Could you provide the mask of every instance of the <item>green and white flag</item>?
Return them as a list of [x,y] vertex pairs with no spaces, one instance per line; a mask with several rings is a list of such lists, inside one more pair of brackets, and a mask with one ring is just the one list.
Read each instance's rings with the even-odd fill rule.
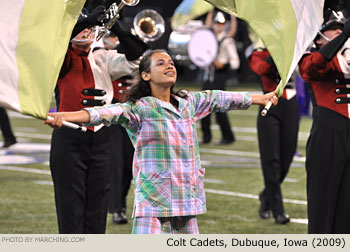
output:
[[224,11],[234,15],[246,21],[253,30],[257,33],[264,43],[271,55],[276,65],[282,80],[277,89],[277,96],[282,95],[284,87],[288,81],[303,54],[316,35],[318,30],[322,23],[323,19],[323,12],[324,0],[206,0]]
[[85,0],[0,0],[0,106],[39,118],[45,119],[51,103],[52,96],[63,60],[66,53],[72,30],[83,7]]

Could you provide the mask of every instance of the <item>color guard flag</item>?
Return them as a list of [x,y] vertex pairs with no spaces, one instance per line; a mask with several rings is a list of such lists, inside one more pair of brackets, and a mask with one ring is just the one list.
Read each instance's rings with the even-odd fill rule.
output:
[[68,45],[72,30],[84,5],[86,0],[2,0],[0,2],[0,106],[39,118],[46,119],[47,113],[50,107],[53,93],[62,63],[67,50]]
[[246,21],[250,26],[259,36],[262,40],[270,53],[276,65],[281,78],[281,82],[276,89],[277,96],[282,95],[284,88],[303,54],[310,44],[316,35],[318,30],[322,23],[323,19],[323,12],[324,0],[206,0],[224,11],[236,16]]

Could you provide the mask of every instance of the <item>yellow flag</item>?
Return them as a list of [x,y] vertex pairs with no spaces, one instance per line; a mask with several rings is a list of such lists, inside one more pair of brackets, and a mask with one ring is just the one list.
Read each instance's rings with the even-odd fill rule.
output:
[[50,107],[53,93],[58,77],[60,69],[67,51],[68,45],[72,30],[84,5],[86,0],[0,0],[0,55],[1,59],[0,72],[0,106],[43,119],[45,118]]

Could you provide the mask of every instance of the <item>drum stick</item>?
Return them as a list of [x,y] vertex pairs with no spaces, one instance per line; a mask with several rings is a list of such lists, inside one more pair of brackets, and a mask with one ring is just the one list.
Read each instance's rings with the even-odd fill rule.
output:
[[[73,129],[80,130],[78,131],[86,132],[87,130],[87,128],[83,126],[76,124],[65,121],[63,121],[63,126]],[[50,120],[54,120],[54,118],[50,116],[47,116],[47,119]]]
[[272,103],[273,102],[269,101],[261,112],[261,115],[264,116],[266,115],[272,105]]

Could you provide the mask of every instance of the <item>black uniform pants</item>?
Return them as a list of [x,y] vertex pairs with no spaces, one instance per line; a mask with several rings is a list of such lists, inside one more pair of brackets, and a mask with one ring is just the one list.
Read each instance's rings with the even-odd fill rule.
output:
[[0,108],[0,126],[2,133],[5,144],[7,142],[12,142],[16,141],[16,139],[12,131],[9,119],[6,111],[4,108]]
[[[230,141],[234,141],[235,137],[233,132],[231,128],[230,122],[228,116],[226,112],[215,112],[216,121],[220,128],[222,136],[221,137],[222,140]],[[216,71],[214,77],[214,82],[207,81],[202,82],[202,90],[225,90],[225,82],[228,77],[224,71]],[[211,124],[211,114],[210,114],[202,119],[201,120],[201,128],[203,135],[203,142],[210,142],[212,137],[210,126]]]
[[296,150],[299,124],[297,98],[295,97],[290,100],[286,100],[281,97],[277,106],[271,108],[265,117],[261,116],[260,113],[264,107],[260,106],[257,124],[260,155],[262,169],[265,187],[261,194],[262,198],[267,202],[269,210],[272,210],[274,217],[284,213],[283,201],[282,198],[281,185],[289,170],[289,168]]
[[56,207],[58,221],[59,233],[105,233],[109,191],[113,152],[113,146],[109,127],[104,127],[95,133],[90,131],[86,132],[82,132],[64,127],[58,130],[54,130],[52,136],[50,156],[50,165],[54,187]]
[[[216,119],[216,121],[219,126],[221,130],[222,138],[221,137],[222,140],[233,141],[235,140],[234,134],[231,128],[227,113],[225,112],[217,112],[215,113]],[[212,137],[210,126],[211,124],[211,114],[209,114],[201,120],[201,127],[203,135],[203,141],[208,142],[210,142]]]
[[315,106],[313,110],[313,123],[310,135],[307,144],[307,155],[306,160],[307,182],[308,214],[308,219],[309,223],[308,228],[308,233],[350,233],[350,120],[339,114],[333,111],[323,107]]
[[111,186],[111,192],[109,204],[109,212],[112,213],[116,212],[120,213],[126,209],[126,200],[129,189],[131,184],[132,176],[132,167],[134,151],[134,148],[128,135],[126,131],[122,126],[118,125],[111,125],[111,132],[114,144],[115,152],[113,162],[113,166]]

